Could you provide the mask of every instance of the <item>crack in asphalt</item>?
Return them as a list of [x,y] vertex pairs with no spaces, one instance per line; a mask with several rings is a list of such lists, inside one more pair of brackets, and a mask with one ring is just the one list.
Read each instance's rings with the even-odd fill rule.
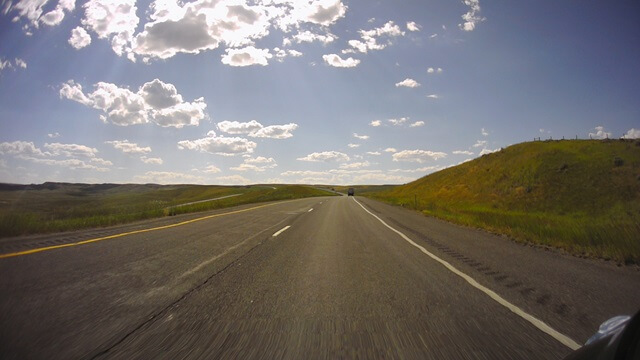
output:
[[[152,323],[185,299],[202,288],[218,275],[222,273],[236,264],[265,242],[269,240],[272,236],[267,236],[236,259],[211,275],[201,283],[197,285],[169,304],[150,315],[147,319],[143,321],[106,348],[98,352],[89,358],[93,360],[107,355],[110,351],[122,343],[137,332],[146,326]],[[293,216],[289,216],[277,223],[264,229],[252,236],[247,239],[258,237],[261,234],[289,220],[293,223],[302,213],[300,213]]]

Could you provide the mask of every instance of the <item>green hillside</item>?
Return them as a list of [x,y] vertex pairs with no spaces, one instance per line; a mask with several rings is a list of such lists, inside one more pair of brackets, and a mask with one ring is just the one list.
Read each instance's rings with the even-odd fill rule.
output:
[[562,248],[576,254],[600,257],[628,263],[640,263],[640,140],[574,140],[521,143],[424,177],[411,183],[371,195],[377,199],[419,210],[426,214],[461,224],[478,227],[508,235],[518,240]]
[[114,225],[140,220],[223,208],[245,204],[320,196],[331,196],[336,194],[310,187],[298,185],[262,185],[240,186],[187,185],[125,184],[84,184],[50,183],[36,185],[24,185],[0,184],[0,237],[71,230]]

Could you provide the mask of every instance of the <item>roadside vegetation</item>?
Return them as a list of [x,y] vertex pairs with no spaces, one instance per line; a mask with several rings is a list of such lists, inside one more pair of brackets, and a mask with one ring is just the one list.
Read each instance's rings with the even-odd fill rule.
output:
[[565,140],[521,143],[476,159],[429,175],[408,184],[383,191],[365,194],[373,198],[420,211],[425,214],[463,225],[472,226],[507,235],[519,241],[560,248],[577,255],[601,258],[629,264],[640,264],[640,140]]
[[[22,185],[0,184],[0,237],[40,233],[56,232],[114,225],[140,220],[229,207],[244,204],[319,196],[336,195],[315,188],[293,185],[216,186],[194,185],[116,184],[85,184],[46,183],[39,185]],[[211,200],[231,195],[238,195],[216,200]]]

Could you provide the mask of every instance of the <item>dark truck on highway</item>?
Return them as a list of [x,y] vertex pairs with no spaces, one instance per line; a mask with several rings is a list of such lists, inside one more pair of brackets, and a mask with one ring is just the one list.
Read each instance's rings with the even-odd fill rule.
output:
[[354,188],[349,188],[348,191],[348,196],[354,196]]

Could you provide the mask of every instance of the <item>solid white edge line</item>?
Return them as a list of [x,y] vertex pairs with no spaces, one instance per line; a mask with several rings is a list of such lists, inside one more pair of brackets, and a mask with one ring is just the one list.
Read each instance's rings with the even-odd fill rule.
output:
[[389,225],[376,215],[371,212],[353,197],[354,201],[368,213],[374,217],[385,226],[397,234],[409,243],[420,250],[425,254],[441,264],[455,274],[461,277],[471,285],[484,293],[497,302],[533,325],[537,328],[555,339],[572,350],[577,350],[582,346],[567,336],[557,331],[542,321],[527,313],[515,305],[506,300],[496,293],[488,288],[480,284],[472,278],[456,268],[446,261],[441,259],[427,250],[423,247],[412,240],[404,234]]
[[285,227],[273,234],[272,237],[276,237],[291,227],[289,226],[285,226]]

